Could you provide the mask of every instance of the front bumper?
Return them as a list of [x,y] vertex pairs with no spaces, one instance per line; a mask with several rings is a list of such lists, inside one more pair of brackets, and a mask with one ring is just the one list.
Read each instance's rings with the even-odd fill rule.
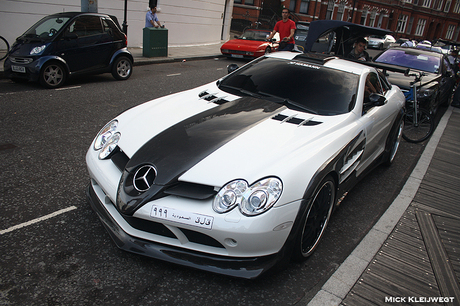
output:
[[252,279],[256,278],[270,269],[283,259],[283,250],[275,254],[259,257],[249,257],[239,258],[208,254],[185,249],[177,248],[146,240],[134,237],[126,233],[113,218],[100,200],[91,183],[86,192],[88,200],[92,208],[97,214],[108,232],[118,247],[123,250],[154,258],[181,265],[199,269],[215,273],[242,278]]

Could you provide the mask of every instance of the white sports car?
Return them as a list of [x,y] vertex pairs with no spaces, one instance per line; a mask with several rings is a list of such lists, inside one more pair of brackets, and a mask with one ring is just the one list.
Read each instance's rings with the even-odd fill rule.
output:
[[87,152],[86,159],[91,181],[86,196],[117,245],[124,250],[191,267],[244,278],[255,278],[275,266],[280,266],[290,259],[303,260],[312,254],[324,232],[332,212],[350,189],[366,172],[381,163],[392,164],[401,138],[404,97],[399,88],[391,85],[376,68],[337,58],[287,52],[278,52],[252,61],[215,82],[196,88],[150,101],[124,112],[103,127]]

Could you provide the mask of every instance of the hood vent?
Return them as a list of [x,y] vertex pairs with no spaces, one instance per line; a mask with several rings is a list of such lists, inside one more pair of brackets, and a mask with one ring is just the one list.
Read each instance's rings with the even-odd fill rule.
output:
[[214,103],[220,105],[229,102],[229,101],[225,99],[226,97],[227,96],[219,97],[215,95],[218,93],[210,93],[206,90],[199,93],[200,100],[201,99],[203,99],[210,102],[210,103]]
[[315,117],[297,117],[297,113],[296,115],[288,116],[280,114],[279,114],[271,118],[278,121],[281,121],[281,123],[285,123],[285,122],[297,125],[298,127],[303,126],[313,126],[321,124],[323,122],[314,121],[313,118]]

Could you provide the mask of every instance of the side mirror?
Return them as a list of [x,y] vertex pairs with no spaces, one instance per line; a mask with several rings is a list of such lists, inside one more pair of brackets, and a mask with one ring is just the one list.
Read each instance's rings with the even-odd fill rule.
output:
[[229,74],[233,72],[239,68],[237,64],[231,64],[227,66],[227,71]]
[[377,93],[373,93],[371,94],[370,94],[368,103],[372,106],[382,106],[387,103],[387,99],[382,95]]

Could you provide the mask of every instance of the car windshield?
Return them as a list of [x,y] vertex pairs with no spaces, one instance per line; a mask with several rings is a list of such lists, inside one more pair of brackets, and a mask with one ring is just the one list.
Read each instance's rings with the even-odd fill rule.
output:
[[247,30],[238,38],[241,39],[248,40],[265,41],[270,33],[270,31],[259,31],[251,30]]
[[396,65],[413,69],[433,73],[438,73],[441,64],[440,57],[430,55],[423,53],[423,54],[412,49],[403,50],[389,49],[378,56],[375,60],[375,62],[390,64]]
[[263,58],[239,69],[221,81],[219,87],[223,90],[231,93],[249,95],[270,100],[279,103],[283,103],[288,107],[306,112],[323,115],[334,115],[343,114],[351,111],[355,105],[356,89],[360,78],[353,74],[328,68],[323,66],[295,60],[285,60],[273,58]]
[[48,41],[52,40],[57,32],[66,24],[70,17],[57,17],[49,16],[42,19],[34,25],[22,35],[25,38],[34,39],[38,39],[44,41]]

